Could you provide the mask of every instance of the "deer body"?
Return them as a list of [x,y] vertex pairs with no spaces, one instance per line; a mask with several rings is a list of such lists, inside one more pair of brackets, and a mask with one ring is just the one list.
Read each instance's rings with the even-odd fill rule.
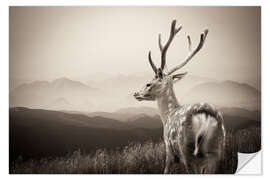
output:
[[163,126],[164,134],[163,132],[166,149],[166,164],[164,173],[169,173],[173,165],[177,160],[181,160],[185,167],[186,173],[216,173],[224,150],[225,138],[225,131],[222,114],[211,104],[203,103],[199,103],[191,105],[180,105],[177,99],[173,88],[173,84],[185,76],[188,73],[183,73],[172,75],[172,73],[184,66],[202,47],[207,36],[208,30],[206,30],[201,35],[200,42],[196,48],[192,50],[190,37],[188,35],[188,39],[190,52],[183,63],[177,66],[168,72],[164,72],[164,69],[166,61],[166,52],[175,35],[180,31],[182,27],[175,28],[176,21],[174,20],[171,27],[171,33],[168,41],[163,47],[161,43],[161,37],[159,34],[159,45],[161,53],[161,68],[156,68],[151,57],[151,52],[149,52],[148,58],[151,66],[155,73],[155,77],[150,82],[146,84],[144,88],[138,92],[134,93],[134,97],[138,100],[156,100],[157,102]]
[[[157,102],[158,106],[164,129],[164,139],[166,147],[166,155],[167,153],[166,162],[165,173],[169,173],[172,164],[179,159],[184,163],[187,173],[214,173],[217,169],[219,160],[221,159],[223,144],[223,132],[224,130],[222,114],[212,105],[207,103],[200,103],[189,105],[181,106],[178,102],[173,89],[173,84],[171,84],[165,92],[159,97],[157,97]],[[203,160],[201,156],[207,156],[207,159]]]

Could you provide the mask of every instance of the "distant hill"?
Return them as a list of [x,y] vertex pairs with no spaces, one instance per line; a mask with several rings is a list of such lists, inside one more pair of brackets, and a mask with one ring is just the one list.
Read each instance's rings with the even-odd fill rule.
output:
[[256,120],[253,120],[241,117],[233,116],[224,116],[224,118],[225,128],[228,129],[236,131],[242,129],[244,129],[250,127],[257,126],[261,126],[261,122]]
[[24,78],[19,77],[15,77],[13,76],[15,75],[10,73],[9,78],[9,87],[10,91],[14,90],[16,88],[21,85],[25,83],[27,83],[31,82],[31,80]]
[[[105,112],[97,111],[99,112],[86,113],[88,112],[81,113],[83,112],[76,112],[77,113],[86,115],[90,117],[95,117],[99,116],[103,117],[108,118],[116,119],[120,121],[125,121],[130,118],[134,116],[134,114],[124,114],[115,112],[113,113],[109,112]],[[74,112],[70,112],[73,113],[74,113]]]
[[193,75],[189,75],[189,74],[182,79],[178,82],[174,84],[174,88],[176,93],[178,97],[182,97],[183,95],[187,93],[193,88],[201,84],[206,83],[219,82],[216,79],[201,77]]
[[141,128],[154,129],[158,129],[158,128],[162,129],[163,127],[162,120],[161,122],[160,116],[156,115],[157,116],[148,116],[144,114],[141,114],[137,116],[134,116],[127,121],[127,125],[128,124],[135,127]]
[[74,81],[67,78],[59,78],[52,81],[51,82],[45,81],[37,81],[30,83],[26,83],[21,85],[14,90],[15,91],[20,91],[20,93],[29,93],[30,91],[34,93],[38,93],[37,90],[42,91],[52,91],[56,93],[55,91],[66,91],[66,90],[70,91],[71,86],[72,87],[74,91],[93,90],[95,89],[93,88],[92,88],[78,81]]
[[132,115],[140,114],[144,114],[150,116],[154,116],[158,114],[159,113],[157,108],[147,107],[129,107],[125,108],[121,108],[114,112],[117,112],[115,113],[128,114],[134,114]]
[[187,103],[191,103],[200,102],[202,101],[211,103],[221,107],[233,107],[244,108],[250,110],[260,110],[261,97],[261,93],[256,89],[246,84],[241,84],[236,82],[230,81],[226,81],[217,83],[216,82],[206,83],[201,84],[191,89],[187,94],[182,97],[182,102]]
[[15,107],[17,108],[11,108],[10,111],[11,118],[17,119],[24,119],[21,121],[15,122],[19,125],[31,127],[36,125],[37,121],[41,121],[49,125],[52,124],[57,125],[55,124],[62,125],[70,125],[80,127],[85,127],[111,129],[128,129],[129,127],[128,125],[124,123],[114,119],[97,116],[92,118],[81,114],[70,114],[58,111],[54,111],[38,109],[32,109],[20,107]]
[[[107,118],[116,119],[122,122],[130,122],[142,119],[145,123],[140,127],[148,127],[148,122],[149,124],[150,119],[156,119],[151,122],[156,122],[161,121],[159,115],[158,109],[157,108],[147,107],[130,107],[126,108],[122,108],[114,112],[95,112],[91,113],[74,111],[68,112],[70,111],[65,111],[65,112],[73,114],[83,114],[90,117],[94,117],[99,116]],[[237,118],[241,119],[238,121],[244,120],[243,122],[240,122],[240,124],[244,123],[245,124],[245,119],[248,123],[250,121],[248,120],[260,122],[261,120],[261,112],[259,111],[250,111],[245,109],[239,108],[218,108],[222,113],[225,118],[229,117],[229,119],[234,118],[238,119]],[[229,122],[229,128],[233,127],[233,124]],[[154,127],[158,126],[156,124],[152,126]],[[146,119],[149,121],[144,121],[144,119]]]
[[92,104],[93,98],[101,92],[101,91],[95,88],[86,85],[78,81],[74,81],[66,78],[60,78],[50,82],[46,81],[37,81],[30,83],[26,83],[19,86],[10,92],[10,107],[21,106],[35,108],[49,109],[58,110],[89,110],[89,108]]
[[259,111],[250,111],[245,109],[239,108],[220,108],[219,110],[223,113],[221,114],[232,116],[243,117],[249,119],[255,120],[257,121],[261,121],[261,112]]
[[[59,78],[52,81],[37,81],[29,83],[25,83],[18,86],[10,91],[10,107],[22,106],[24,107],[45,109],[52,110],[80,111],[91,112],[112,112],[124,107],[134,107],[147,106],[156,107],[156,102],[143,101],[139,102],[133,97],[133,93],[142,87],[146,82],[152,78],[153,74],[147,73],[135,73],[137,74],[112,76],[108,75],[96,80],[83,80],[89,84],[85,84],[80,81],[76,81],[66,78]],[[180,102],[186,104],[203,101],[212,103],[220,107],[224,107],[231,108],[231,107],[242,108],[250,110],[260,110],[260,92],[256,89],[246,84],[242,84],[232,81],[217,82],[217,80],[208,78],[191,75],[190,74],[174,85],[176,94]],[[141,113],[149,115],[146,111]]]
[[[102,117],[100,116],[91,117],[81,114],[72,114],[63,112],[38,109],[31,109],[19,107],[9,109],[9,128],[10,158],[14,160],[20,155],[26,158],[62,155],[75,150],[79,148],[83,151],[91,151],[97,148],[111,148],[122,147],[128,144],[128,142],[143,142],[151,139],[155,141],[163,137],[162,124],[159,115],[149,116],[145,114],[138,114],[131,117],[123,122],[116,119]],[[235,131],[245,128],[255,126],[260,126],[260,121],[250,119],[243,117],[231,116],[227,114],[224,116],[226,129],[231,129]]]
[[117,120],[100,117],[91,118],[80,114],[71,114],[55,111],[51,111],[38,109],[18,108],[11,108],[10,111],[9,131],[10,159],[12,160],[16,159],[20,154],[24,158],[39,158],[43,157],[64,155],[69,152],[73,152],[79,148],[83,151],[89,151],[89,152],[98,148],[111,148],[122,147],[130,142],[143,142],[151,139],[155,141],[162,137],[162,129],[152,129],[138,128],[128,123],[123,123]]
[[90,117],[95,117],[100,116],[102,117],[116,119],[124,122],[131,121],[135,118],[146,116],[150,117],[159,115],[158,114],[158,110],[156,108],[148,107],[128,107],[126,108],[121,108],[113,112],[108,112],[100,111],[88,113],[88,112],[70,111],[64,111],[64,112],[76,114],[82,114],[86,115]]
[[69,109],[73,109],[73,105],[66,100],[65,98],[61,97],[60,97],[56,99],[50,104],[49,103],[47,107],[50,109],[58,110]]
[[[157,108],[147,107],[141,106],[143,107],[133,107],[121,108],[112,113],[106,112],[94,112],[90,113],[76,112],[80,114],[85,114],[91,117],[97,116],[108,117],[106,118],[118,119],[122,121],[128,121],[132,119],[136,119],[136,117],[145,116],[159,116],[159,112]],[[245,118],[254,120],[259,121],[261,120],[261,112],[259,111],[250,111],[246,109],[240,108],[226,108],[218,107],[218,111],[219,109],[223,114],[223,115],[244,117]],[[73,113],[75,112],[70,112]]]

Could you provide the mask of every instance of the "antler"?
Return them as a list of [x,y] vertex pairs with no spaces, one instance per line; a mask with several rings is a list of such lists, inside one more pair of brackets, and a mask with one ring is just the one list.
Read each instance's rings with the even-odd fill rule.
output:
[[[188,40],[188,44],[189,52],[183,63],[171,69],[168,73],[169,75],[186,65],[192,58],[203,46],[208,33],[208,29],[205,29],[203,33],[201,33],[200,37],[200,41],[197,47],[193,50],[192,49],[192,44],[190,36],[187,36]],[[169,47],[176,34],[182,29],[182,25],[178,28],[175,27],[176,23],[176,20],[173,20],[171,25],[171,29],[169,38],[164,47],[161,42],[161,34],[159,34],[159,46],[161,53],[161,70],[164,70],[164,68],[166,64],[166,56],[167,50]],[[151,52],[150,50],[148,56],[149,62],[150,64],[155,73],[157,73],[157,68],[153,62],[151,56]]]
[[185,57],[185,61],[179,65],[171,69],[168,73],[169,75],[172,74],[172,73],[186,65],[192,58],[203,46],[208,33],[208,29],[205,29],[203,33],[201,33],[200,37],[200,41],[197,47],[193,50],[192,49],[192,44],[190,36],[187,36],[188,40],[189,48],[189,52],[186,58]]
[[151,51],[149,51],[148,58],[150,64],[152,68],[156,75],[157,72],[157,69],[155,65],[152,60],[151,55]]
[[[182,29],[181,25],[179,28],[175,28],[176,22],[176,20],[173,20],[171,25],[171,29],[170,36],[166,44],[165,45],[165,46],[162,45],[161,40],[161,34],[159,34],[159,46],[161,53],[161,69],[163,70],[165,66],[166,62],[166,54],[167,50],[176,34]],[[155,73],[157,73],[157,69],[155,65],[152,60],[151,56],[151,52],[150,50],[148,56],[149,62],[150,64]]]
[[178,27],[180,28],[175,28],[176,22],[176,20],[173,20],[171,25],[171,29],[170,36],[166,44],[165,45],[165,46],[162,45],[161,40],[161,34],[159,34],[159,46],[161,53],[161,69],[163,70],[165,66],[166,62],[166,54],[167,50],[176,34],[182,29],[182,26]]

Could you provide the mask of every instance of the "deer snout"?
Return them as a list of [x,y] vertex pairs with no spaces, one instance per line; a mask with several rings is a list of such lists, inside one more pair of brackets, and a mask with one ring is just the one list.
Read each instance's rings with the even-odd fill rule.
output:
[[136,99],[140,94],[138,92],[134,92],[136,93],[133,93],[133,95]]
[[141,96],[139,92],[135,92],[133,95],[135,99],[136,99],[140,101],[142,100]]
[[136,91],[133,95],[135,98],[139,96],[140,94],[137,92]]
[[133,93],[133,96],[138,96],[139,94],[140,93],[137,92]]

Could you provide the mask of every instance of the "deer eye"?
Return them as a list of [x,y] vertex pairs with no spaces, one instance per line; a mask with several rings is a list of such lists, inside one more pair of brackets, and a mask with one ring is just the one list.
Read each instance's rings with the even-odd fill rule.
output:
[[146,86],[146,87],[150,87],[151,85],[151,83],[147,83]]

